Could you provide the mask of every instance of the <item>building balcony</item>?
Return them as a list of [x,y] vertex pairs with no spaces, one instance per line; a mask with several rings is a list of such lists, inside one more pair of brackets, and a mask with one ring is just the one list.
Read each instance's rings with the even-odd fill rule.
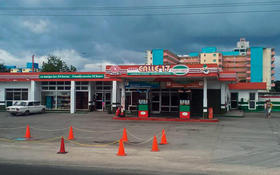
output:
[[247,78],[249,76],[245,73],[237,73],[237,76],[240,78]]
[[224,72],[225,71],[230,71],[235,72],[239,73],[237,72],[244,73],[249,69],[245,67],[239,68],[231,68],[223,67]]
[[247,57],[243,56],[225,56],[224,58],[223,56],[223,60],[222,58],[223,62],[247,62],[247,60],[248,62]]
[[271,87],[275,87],[275,83],[271,83]]
[[251,77],[246,77],[246,80],[251,80]]
[[275,68],[275,64],[271,64],[271,68]]
[[273,55],[275,55],[275,51],[273,50],[271,53],[271,55],[275,56]]
[[163,63],[168,64],[175,64],[177,63],[169,59],[165,58],[163,59]]
[[251,51],[249,49],[247,52],[247,55],[251,55]]
[[247,64],[241,63],[223,63],[223,66],[226,67],[231,68],[229,67],[234,68],[246,67]]
[[179,57],[175,54],[174,54],[168,50],[164,50],[163,56],[167,58],[172,59],[172,61],[177,62],[179,62]]
[[196,59],[184,59],[180,61],[181,63],[190,64],[199,64],[200,62],[198,58]]
[[275,74],[275,70],[271,70],[271,74]]
[[252,72],[249,70],[245,72],[248,74],[250,74]]
[[246,67],[251,67],[251,64],[246,64]]
[[173,57],[167,56],[162,57],[165,59],[163,60],[169,60],[170,62],[174,62],[174,64],[180,63],[179,62],[179,60]]
[[271,80],[274,81],[275,79],[274,75],[273,77],[272,75]]
[[271,60],[272,64],[275,60],[275,57],[272,57]]

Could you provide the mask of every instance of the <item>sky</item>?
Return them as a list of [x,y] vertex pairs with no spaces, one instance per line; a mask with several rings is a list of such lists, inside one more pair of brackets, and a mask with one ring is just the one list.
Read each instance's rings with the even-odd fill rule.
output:
[[[276,79],[280,80],[279,54],[280,50],[280,26],[278,22],[280,15],[280,2],[260,0],[195,0],[112,0],[1,0],[0,5],[0,64],[23,66],[29,61],[34,53],[37,62],[41,63],[46,60],[48,55],[55,55],[60,57],[67,63],[76,66],[79,71],[99,71],[107,64],[145,64],[145,51],[158,48],[167,49],[177,54],[187,54],[191,52],[198,52],[204,47],[216,47],[221,51],[229,51],[233,49],[241,36],[249,40],[251,46],[272,47],[276,52]],[[265,2],[277,2],[270,4],[262,4]],[[226,3],[234,3],[227,6]],[[246,3],[241,5],[237,3]],[[85,16],[89,14],[93,16]]]

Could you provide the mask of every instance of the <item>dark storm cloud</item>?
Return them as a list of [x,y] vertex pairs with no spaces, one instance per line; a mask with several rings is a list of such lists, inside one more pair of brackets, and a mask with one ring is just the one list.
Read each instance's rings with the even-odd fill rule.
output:
[[[277,23],[280,13],[242,13],[238,14],[195,15],[161,16],[112,17],[28,17],[0,16],[1,31],[0,46],[1,48],[17,56],[24,51],[30,51],[42,55],[46,55],[55,50],[69,50],[74,49],[78,54],[92,62],[105,61],[113,63],[145,63],[144,53],[146,49],[162,48],[171,50],[178,54],[186,54],[189,52],[196,52],[200,51],[202,47],[212,46],[217,47],[222,50],[230,50],[235,47],[236,43],[240,37],[244,37],[250,41],[251,46],[275,47],[278,54],[280,45],[280,27]],[[144,6],[167,5],[177,5],[188,4],[244,2],[246,1],[212,1],[201,0],[199,1],[172,1],[166,0],[146,1],[130,0],[123,1],[113,0],[98,0],[94,1],[90,0],[51,0],[47,1],[39,0],[11,0],[2,3],[4,7],[85,7],[104,6],[108,7],[121,6]],[[207,8],[164,10],[139,10],[120,12],[119,13],[176,13],[188,12],[188,13],[224,11],[263,10],[277,9],[280,6],[255,6],[235,7],[233,6],[228,8]],[[27,25],[39,24],[41,19],[41,26],[34,29]],[[51,13],[70,13],[57,11]],[[44,13],[44,11],[40,11],[36,13]]]

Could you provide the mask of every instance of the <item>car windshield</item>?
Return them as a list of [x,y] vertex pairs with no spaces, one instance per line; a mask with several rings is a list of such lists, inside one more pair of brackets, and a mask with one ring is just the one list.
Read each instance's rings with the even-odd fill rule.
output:
[[17,102],[13,105],[16,106],[26,106],[27,103],[25,102]]

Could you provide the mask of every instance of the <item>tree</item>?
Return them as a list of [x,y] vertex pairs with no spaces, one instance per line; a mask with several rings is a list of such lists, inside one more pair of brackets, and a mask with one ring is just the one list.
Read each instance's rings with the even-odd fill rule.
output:
[[0,72],[9,72],[9,69],[6,68],[4,64],[0,64]]
[[77,71],[76,67],[75,67],[72,65],[71,64],[69,68],[66,63],[59,57],[53,55],[49,55],[47,59],[47,63],[43,62],[42,69],[41,71],[44,72],[75,72]]
[[275,87],[273,88],[272,89],[277,92],[280,92],[280,81],[275,81],[274,84],[275,82]]

